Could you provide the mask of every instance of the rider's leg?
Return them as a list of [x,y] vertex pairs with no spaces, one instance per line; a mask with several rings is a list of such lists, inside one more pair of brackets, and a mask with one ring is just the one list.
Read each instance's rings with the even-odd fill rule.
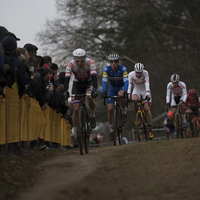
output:
[[147,102],[146,104],[145,102],[144,109],[146,116],[148,127],[149,135],[149,139],[152,139],[153,138],[152,127],[152,115],[150,109],[150,107]]
[[74,103],[73,106],[72,122],[73,124],[72,133],[74,134],[74,138],[76,138],[77,134],[77,130],[78,122],[77,121],[78,117],[79,103]]
[[[121,98],[120,101],[121,108],[122,112],[122,116],[123,122],[126,122],[127,121],[126,106],[125,102],[125,98]],[[124,96],[124,93],[123,95],[124,91],[125,90],[121,90],[118,92],[118,96]]]
[[[138,109],[137,105],[137,102],[135,102],[134,101],[133,106],[136,113]],[[132,100],[139,100],[138,94],[137,96],[136,94],[132,96]]]
[[183,121],[184,128],[185,127],[187,127],[187,123],[186,118],[185,107],[184,109],[185,106],[181,103],[184,101],[180,101],[179,104],[181,104],[180,109],[182,115]]
[[108,119],[110,131],[110,136],[109,134],[110,140],[112,140],[113,134],[112,119],[114,105],[111,103],[109,104],[107,104],[108,112]]
[[[88,103],[90,110],[90,114],[91,128],[95,128],[96,126],[95,113],[96,105],[96,101],[91,97],[93,96],[87,96]],[[92,91],[87,91],[86,94],[91,94]]]

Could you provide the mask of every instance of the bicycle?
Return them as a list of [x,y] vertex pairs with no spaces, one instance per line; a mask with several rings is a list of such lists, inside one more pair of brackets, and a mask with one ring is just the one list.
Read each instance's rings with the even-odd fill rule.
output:
[[112,98],[113,100],[114,98],[114,102],[113,117],[112,119],[113,131],[114,129],[113,134],[114,146],[118,145],[117,144],[117,138],[119,142],[119,145],[122,145],[122,138],[123,130],[122,130],[124,126],[123,120],[122,117],[122,113],[120,105],[120,98],[124,98],[124,96],[107,96],[104,99],[104,106],[105,104],[105,103],[106,98]]
[[191,113],[187,113],[187,114],[192,115],[192,119],[191,119],[190,123],[192,123],[192,128],[193,136],[196,138],[200,137],[200,126],[198,118],[198,114],[200,114],[199,111],[192,111]]
[[[138,109],[136,113],[135,126],[136,124],[137,139],[138,137],[139,142],[144,141],[148,141],[148,137],[147,132],[145,116],[144,107],[144,101],[148,99],[145,98],[144,100],[142,97],[142,95],[139,100],[130,100],[127,102],[136,102],[137,104]],[[148,101],[148,103],[150,106],[149,102],[149,98]]]
[[70,97],[80,97],[79,101],[80,101],[79,105],[78,116],[78,125],[77,136],[80,152],[81,156],[82,155],[84,154],[84,150],[85,148],[85,153],[89,153],[89,138],[92,131],[90,119],[88,111],[85,104],[85,97],[87,96],[91,96],[91,94],[71,94]]
[[177,139],[181,139],[181,138],[185,139],[186,138],[187,128],[183,126],[183,119],[180,108],[180,104],[176,106],[173,106],[177,108],[175,114],[175,128],[177,136]]

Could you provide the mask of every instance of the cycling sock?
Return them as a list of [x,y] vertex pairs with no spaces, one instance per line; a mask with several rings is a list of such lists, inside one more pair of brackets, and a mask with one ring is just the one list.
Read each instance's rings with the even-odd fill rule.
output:
[[72,134],[75,138],[77,135],[77,127],[73,127],[72,130]]
[[121,107],[122,113],[122,114],[126,114],[126,108]]
[[182,114],[183,120],[183,122],[186,122],[186,114]]
[[90,110],[90,117],[95,117],[95,108],[94,110]]
[[113,132],[113,128],[112,125],[109,125],[110,129],[110,132]]

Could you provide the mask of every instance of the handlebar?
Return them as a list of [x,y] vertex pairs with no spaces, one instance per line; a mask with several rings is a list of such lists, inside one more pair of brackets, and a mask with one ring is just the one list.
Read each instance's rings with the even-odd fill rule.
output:
[[105,102],[106,98],[110,98],[115,99],[125,98],[125,102],[128,109],[128,105],[127,101],[128,99],[126,97],[122,96],[105,96],[107,97],[103,98],[103,102],[105,106]]
[[146,101],[147,100],[149,106],[152,104],[149,103],[150,99],[149,98],[141,99],[143,98],[136,100],[128,99],[128,103],[131,102],[135,102],[139,103],[143,101]]

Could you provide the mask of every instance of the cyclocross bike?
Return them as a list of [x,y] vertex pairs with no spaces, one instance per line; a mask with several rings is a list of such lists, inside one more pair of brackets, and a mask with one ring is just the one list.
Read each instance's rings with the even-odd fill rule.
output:
[[77,136],[80,152],[81,155],[85,154],[84,153],[84,149],[85,149],[85,153],[89,153],[89,139],[91,132],[92,132],[90,119],[88,111],[86,107],[85,101],[85,97],[87,96],[91,96],[91,94],[71,94],[70,97],[79,97],[79,101],[80,101],[79,105],[78,118],[78,125]]
[[[147,99],[142,99],[142,95],[139,100],[130,100],[129,98],[128,102],[137,102],[137,105],[138,109],[136,115],[135,123],[136,129],[136,134],[139,142],[144,141],[148,141],[148,138],[146,124],[146,118],[144,110],[144,101]],[[149,99],[148,102],[149,106],[150,105],[149,103]]]
[[118,145],[117,144],[118,141],[120,146],[121,144],[122,146],[122,139],[123,129],[124,125],[122,117],[122,113],[120,105],[120,98],[126,98],[123,96],[107,96],[107,97],[103,99],[104,103],[105,106],[105,102],[106,98],[110,98],[114,99],[114,105],[112,121],[113,131],[114,129],[113,134],[114,146]]
[[187,114],[192,115],[192,119],[191,119],[190,123],[192,123],[192,129],[193,135],[195,138],[200,137],[200,126],[198,118],[198,116],[200,113],[197,111],[192,111],[191,113],[187,113]]
[[177,136],[177,139],[181,139],[181,138],[185,139],[186,138],[187,128],[183,126],[183,118],[181,113],[180,104],[176,106],[173,106],[177,108],[175,114],[175,128]]

